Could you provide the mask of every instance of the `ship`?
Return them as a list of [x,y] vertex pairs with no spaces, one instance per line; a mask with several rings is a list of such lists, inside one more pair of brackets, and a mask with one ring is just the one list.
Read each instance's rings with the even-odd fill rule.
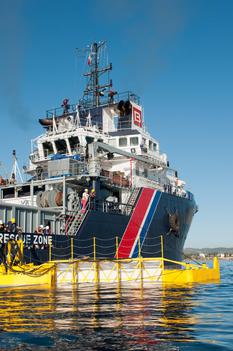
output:
[[81,98],[72,105],[67,97],[59,107],[48,110],[39,120],[44,132],[32,141],[28,164],[24,169],[27,180],[17,179],[16,174],[18,166],[16,152],[13,151],[14,165],[12,173],[9,179],[0,178],[0,219],[2,224],[0,232],[1,256],[3,261],[5,247],[9,241],[17,242],[20,237],[24,242],[24,262],[42,263],[52,259],[57,260],[76,258],[114,259],[142,257],[164,257],[169,260],[182,261],[184,244],[194,215],[198,210],[193,194],[187,190],[185,181],[180,178],[177,171],[170,166],[167,154],[161,152],[159,142],[146,130],[143,108],[139,97],[131,91],[121,92],[116,91],[110,78],[112,64],[105,61],[106,42],[94,42],[83,51],[86,60],[85,87]]

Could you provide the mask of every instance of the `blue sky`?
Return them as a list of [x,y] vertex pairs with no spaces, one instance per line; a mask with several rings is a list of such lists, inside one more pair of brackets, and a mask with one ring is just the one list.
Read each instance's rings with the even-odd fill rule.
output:
[[82,82],[79,76],[84,62],[76,56],[75,48],[82,48],[94,41],[108,40],[109,58],[113,63],[113,82],[117,91],[133,90],[141,96],[144,106],[146,123],[151,132],[160,142],[161,150],[168,153],[171,166],[178,169],[181,178],[187,182],[187,186],[195,195],[199,210],[193,222],[186,245],[196,247],[233,246],[233,229],[232,225],[233,209],[233,188],[231,183],[233,171],[233,11],[233,1],[197,0],[146,0],[142,1],[130,0],[107,1],[49,0],[2,0],[0,16],[0,37],[1,41],[0,72],[1,140],[0,159],[10,170],[12,149],[16,149],[21,166],[26,163],[31,138],[41,134],[42,130],[36,119],[44,116],[46,110],[60,105],[65,96],[75,103],[81,92]]

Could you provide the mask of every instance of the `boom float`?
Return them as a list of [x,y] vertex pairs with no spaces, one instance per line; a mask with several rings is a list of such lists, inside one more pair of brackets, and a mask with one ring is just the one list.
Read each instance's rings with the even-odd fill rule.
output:
[[[88,283],[95,284],[104,284],[115,283],[120,284],[133,282],[142,284],[147,283],[178,284],[216,282],[220,281],[220,272],[218,260],[215,256],[213,263],[213,267],[209,268],[206,264],[199,265],[169,260],[163,257],[153,258],[142,258],[139,252],[139,257],[128,259],[118,259],[116,250],[116,259],[96,259],[95,254],[96,249],[94,245],[94,259],[86,258],[80,259],[53,261],[37,266],[32,264],[26,265],[19,261],[8,261],[7,265],[1,265],[0,270],[0,287],[19,287],[31,285],[40,285],[53,288],[60,288],[68,284],[76,285]],[[173,264],[170,268],[165,268],[165,263]],[[22,251],[19,256],[23,259]],[[71,251],[71,258],[73,254]],[[175,269],[174,267],[180,267]]]

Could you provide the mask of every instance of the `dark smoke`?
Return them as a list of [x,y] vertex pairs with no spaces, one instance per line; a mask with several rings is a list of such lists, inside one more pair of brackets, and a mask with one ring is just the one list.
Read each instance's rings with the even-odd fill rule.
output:
[[17,0],[1,0],[0,23],[1,52],[0,61],[0,74],[1,78],[0,83],[0,88],[2,104],[7,111],[10,118],[20,128],[24,129],[30,125],[30,115],[22,96],[23,88],[24,67],[25,53],[25,33],[23,17],[23,12],[25,4],[25,1]]

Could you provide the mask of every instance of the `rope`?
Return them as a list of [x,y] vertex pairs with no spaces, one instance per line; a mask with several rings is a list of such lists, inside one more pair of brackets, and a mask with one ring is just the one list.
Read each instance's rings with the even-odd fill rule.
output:
[[70,253],[64,254],[65,255],[61,255],[54,253],[52,253],[53,258],[57,257],[58,258],[64,258],[68,257],[69,258],[70,257]]
[[85,249],[89,248],[93,248],[93,245],[83,246],[75,245],[74,243],[74,248]]
[[42,272],[37,272],[43,267],[42,265],[38,266],[35,268],[29,270],[23,269],[24,268],[19,266],[17,267],[22,268],[20,271],[16,270],[11,266],[8,266],[9,270],[14,273],[28,275],[26,276],[36,277],[40,277],[46,274],[53,269],[55,265],[53,264],[52,266],[42,270]]
[[184,257],[185,258],[192,261],[193,262],[199,265],[200,266],[202,266],[202,264],[196,260],[191,258],[192,257],[189,257],[183,253]]
[[[145,254],[149,254],[150,256],[151,252],[145,251],[143,248],[142,253]],[[155,253],[155,255],[160,253],[161,251],[160,250],[158,251],[153,252],[154,255]]]
[[161,247],[161,244],[160,243],[156,244],[145,244],[144,242],[143,247],[154,247],[158,246]]
[[71,245],[69,245],[65,247],[61,247],[55,246],[57,247],[53,246],[52,245],[52,250],[59,250],[70,249]]
[[[75,237],[76,237],[78,242],[83,242],[92,241],[93,243],[93,238],[83,239],[79,239],[78,236],[69,236],[74,238]],[[99,238],[98,239],[99,241]]]
[[[101,241],[110,241],[110,240],[114,241],[115,239],[115,237],[111,238],[105,238],[107,239],[102,238],[98,238],[100,237],[96,238],[96,240]],[[91,239],[90,238],[90,240],[91,240]]]
[[96,245],[97,248],[101,248],[105,249],[112,248],[114,247],[115,249],[115,245],[106,246],[102,246],[97,244]]

